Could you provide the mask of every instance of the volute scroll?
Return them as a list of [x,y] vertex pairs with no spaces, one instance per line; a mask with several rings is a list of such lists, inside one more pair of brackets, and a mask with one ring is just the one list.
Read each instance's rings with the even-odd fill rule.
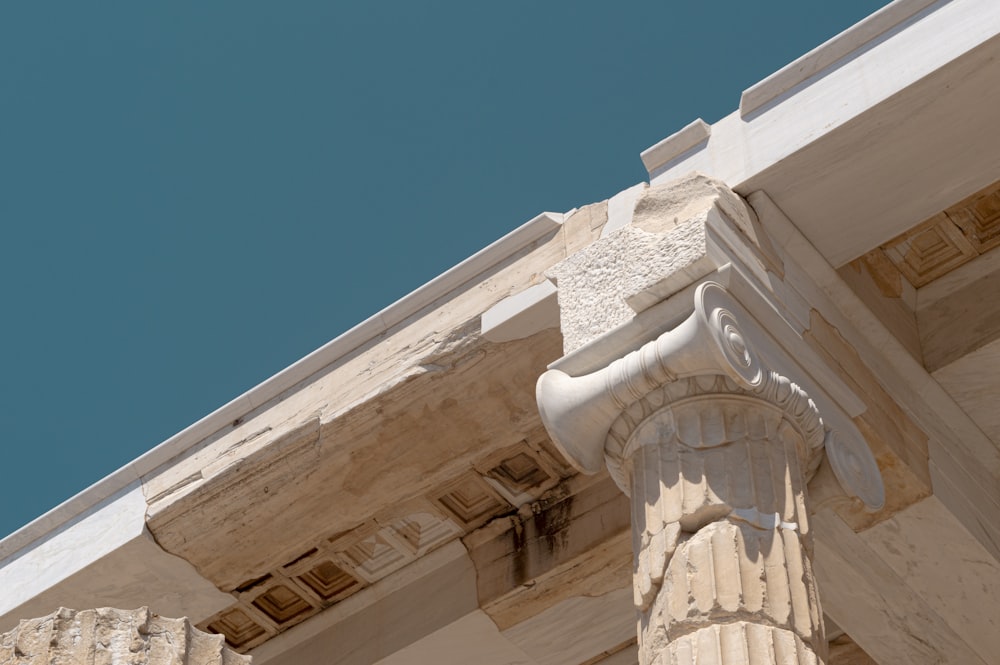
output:
[[678,326],[600,370],[581,377],[571,377],[560,370],[550,369],[539,378],[536,393],[542,420],[553,441],[570,463],[580,471],[589,474],[598,473],[603,466],[605,440],[613,422],[623,411],[650,392],[664,385],[687,377],[720,375],[729,377],[745,390],[752,391],[761,387],[769,375],[738,322],[739,305],[721,284],[707,281],[699,286],[694,295],[694,312]]
[[848,494],[858,497],[872,511],[884,506],[884,489],[879,468],[866,442],[851,420],[836,405],[828,404],[822,422],[806,412],[816,413],[816,406],[798,386],[765,365],[754,348],[749,331],[739,322],[750,316],[721,284],[709,281],[700,285],[694,293],[694,312],[678,326],[600,370],[575,378],[557,369],[549,369],[537,380],[536,395],[542,421],[556,446],[578,471],[588,474],[599,473],[606,464],[605,448],[612,425],[628,409],[651,393],[666,385],[688,377],[705,376],[727,377],[745,391],[782,402],[794,387],[795,403],[785,405],[795,411],[789,414],[810,432],[810,448],[816,450],[825,448],[837,479]]

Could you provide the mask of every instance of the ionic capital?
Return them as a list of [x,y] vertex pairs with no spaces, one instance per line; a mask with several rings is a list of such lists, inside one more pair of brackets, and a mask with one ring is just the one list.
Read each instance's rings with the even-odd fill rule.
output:
[[695,290],[693,313],[678,326],[596,372],[575,378],[553,368],[541,376],[536,390],[543,423],[567,459],[583,472],[594,473],[605,463],[619,487],[631,497],[634,601],[639,612],[640,663],[651,665],[672,662],[712,663],[712,644],[728,653],[727,643],[742,644],[736,650],[754,655],[724,663],[783,662],[794,654],[798,662],[819,663],[826,648],[821,612],[812,569],[806,483],[820,462],[825,442],[832,440],[818,408],[802,388],[787,377],[784,370],[801,371],[796,367],[773,367],[755,350],[765,334],[720,283],[705,282]]
[[811,471],[819,463],[819,454],[825,447],[835,474],[848,493],[858,497],[874,510],[884,501],[880,474],[876,463],[859,431],[842,412],[820,413],[805,391],[787,377],[802,373],[797,367],[773,367],[763,362],[755,347],[754,336],[764,334],[744,309],[722,285],[711,281],[701,284],[694,293],[694,311],[683,323],[598,371],[574,378],[557,369],[550,369],[539,378],[536,391],[541,418],[552,439],[570,463],[583,473],[596,474],[606,465],[620,487],[628,493],[623,461],[632,451],[622,443],[624,431],[657,408],[698,391],[709,392],[706,382],[724,380],[713,391],[740,393],[771,403],[796,424],[808,445],[808,453],[803,462]]

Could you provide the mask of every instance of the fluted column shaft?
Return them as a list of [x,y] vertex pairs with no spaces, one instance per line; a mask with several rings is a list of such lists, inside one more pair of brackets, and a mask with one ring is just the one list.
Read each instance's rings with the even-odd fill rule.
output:
[[806,506],[806,477],[823,441],[822,425],[807,397],[790,382],[772,373],[769,388],[748,392],[719,375],[672,382],[644,396],[619,416],[610,429],[606,450],[610,467],[632,498],[635,602],[639,612],[640,662],[644,665],[748,665],[823,662],[826,653],[821,614],[811,566],[811,543]]
[[881,482],[875,461],[853,423],[826,397],[836,429],[824,422],[813,400],[781,372],[781,368],[803,375],[792,357],[779,356],[779,368],[761,361],[753,342],[767,342],[766,336],[721,284],[706,281],[694,291],[694,312],[675,328],[589,375],[571,376],[554,367],[540,377],[537,390],[540,415],[553,441],[580,472],[596,473],[605,465],[621,489],[632,498],[635,603],[639,613],[638,629],[641,665],[805,665],[825,662],[826,644],[812,566],[806,483],[829,447],[831,468],[851,492],[876,508],[882,504]]

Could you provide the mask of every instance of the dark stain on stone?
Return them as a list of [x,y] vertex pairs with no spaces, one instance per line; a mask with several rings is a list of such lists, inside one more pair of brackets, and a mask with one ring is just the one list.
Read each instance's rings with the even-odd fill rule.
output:
[[573,496],[568,496],[549,505],[533,504],[531,518],[522,518],[519,514],[511,517],[514,527],[511,532],[513,551],[511,572],[514,586],[527,584],[538,571],[551,569],[556,564],[561,551],[569,546],[569,530],[572,514]]

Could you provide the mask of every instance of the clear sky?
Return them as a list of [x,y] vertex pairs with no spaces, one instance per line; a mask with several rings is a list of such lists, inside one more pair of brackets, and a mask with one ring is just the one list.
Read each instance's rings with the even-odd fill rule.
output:
[[299,1],[21,2],[0,5],[0,503],[0,536],[8,534],[539,213],[564,210],[608,197],[646,177],[638,153],[699,116],[712,123],[737,108],[741,91],[885,4],[879,0],[660,1]]

